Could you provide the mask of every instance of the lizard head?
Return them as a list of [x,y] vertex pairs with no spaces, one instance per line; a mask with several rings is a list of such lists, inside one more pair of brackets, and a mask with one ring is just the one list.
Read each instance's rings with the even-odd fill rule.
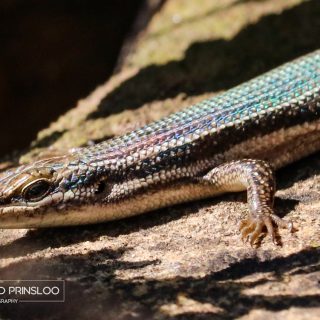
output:
[[10,169],[0,174],[0,228],[46,227],[47,226],[73,224],[67,221],[69,217],[68,213],[72,208],[76,208],[80,200],[82,204],[88,202],[101,191],[101,185],[97,181],[93,175],[97,174],[97,170],[88,170],[88,166],[70,155],[41,160],[39,160],[27,165],[23,165],[13,169]]

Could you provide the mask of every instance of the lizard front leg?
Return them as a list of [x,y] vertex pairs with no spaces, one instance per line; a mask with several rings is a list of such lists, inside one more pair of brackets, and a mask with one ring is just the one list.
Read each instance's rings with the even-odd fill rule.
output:
[[242,236],[242,240],[249,241],[252,246],[262,233],[265,226],[274,243],[278,244],[275,237],[274,224],[280,227],[289,229],[291,233],[293,229],[293,222],[283,220],[273,213],[273,204],[275,189],[275,181],[273,171],[268,163],[262,160],[242,159],[244,160],[233,161],[226,163],[215,168],[209,172],[204,176],[200,178],[200,182],[209,183],[221,193],[247,190],[247,199],[249,207],[249,217],[241,222],[240,229]]

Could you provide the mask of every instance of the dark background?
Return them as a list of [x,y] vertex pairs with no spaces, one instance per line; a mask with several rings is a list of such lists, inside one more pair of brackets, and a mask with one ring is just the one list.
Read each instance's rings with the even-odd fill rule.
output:
[[0,156],[18,149],[27,147],[38,131],[45,127],[68,109],[74,106],[77,100],[87,95],[99,84],[105,81],[111,74],[116,63],[121,46],[132,25],[143,0],[109,0],[105,1],[75,0],[1,0],[0,5],[0,117],[1,121],[0,130]]

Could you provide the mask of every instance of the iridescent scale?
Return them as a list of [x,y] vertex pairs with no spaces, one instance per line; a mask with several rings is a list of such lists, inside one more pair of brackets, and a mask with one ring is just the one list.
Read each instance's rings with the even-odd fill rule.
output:
[[[283,65],[262,75],[210,99],[205,100],[188,108],[120,137],[115,138],[92,147],[81,150],[81,157],[85,156],[88,162],[97,157],[103,159],[107,156],[116,158],[125,153],[130,156],[135,153],[137,148],[145,149],[156,141],[158,146],[171,142],[171,148],[175,148],[171,139],[185,138],[185,144],[190,143],[196,144],[196,136],[203,137],[207,133],[211,134],[211,139],[215,140],[215,134],[219,139],[222,135],[221,131],[226,127],[250,129],[249,123],[270,121],[270,130],[274,130],[272,120],[270,116],[274,113],[297,117],[308,113],[309,110],[299,109],[299,101],[311,100],[320,87],[320,49],[294,61]],[[312,111],[309,116],[313,118],[316,114]],[[223,143],[233,143],[224,141]],[[198,134],[192,137],[194,133]],[[296,118],[293,123],[297,122]]]

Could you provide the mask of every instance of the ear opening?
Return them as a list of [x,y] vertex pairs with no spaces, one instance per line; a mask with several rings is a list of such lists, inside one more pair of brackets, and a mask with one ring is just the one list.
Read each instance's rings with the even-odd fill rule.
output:
[[106,181],[102,181],[104,180],[100,181],[95,192],[96,195],[98,195],[102,194],[106,191],[107,187]]

